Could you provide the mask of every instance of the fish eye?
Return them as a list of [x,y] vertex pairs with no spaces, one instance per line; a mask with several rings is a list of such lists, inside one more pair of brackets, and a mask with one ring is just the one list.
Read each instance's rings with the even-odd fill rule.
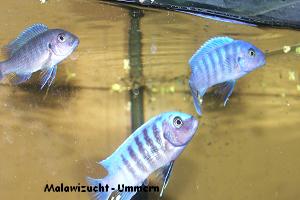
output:
[[57,38],[58,38],[59,43],[60,42],[64,42],[65,40],[65,34],[64,33],[60,33]]
[[181,118],[177,116],[177,118],[176,116],[173,120],[173,125],[177,128],[181,128],[183,126],[183,122]]
[[255,52],[253,48],[250,48],[248,51],[248,53],[250,57],[254,57],[255,56]]

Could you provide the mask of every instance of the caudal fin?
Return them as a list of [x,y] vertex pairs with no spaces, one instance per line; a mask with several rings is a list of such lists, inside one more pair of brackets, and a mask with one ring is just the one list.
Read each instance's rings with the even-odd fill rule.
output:
[[86,178],[89,185],[93,187],[97,188],[97,193],[96,191],[93,195],[93,199],[98,200],[108,200],[112,192],[111,187],[110,189],[109,187],[107,192],[105,191],[100,191],[99,185],[103,186],[105,187],[107,183],[105,183],[103,179],[95,179],[88,177]]

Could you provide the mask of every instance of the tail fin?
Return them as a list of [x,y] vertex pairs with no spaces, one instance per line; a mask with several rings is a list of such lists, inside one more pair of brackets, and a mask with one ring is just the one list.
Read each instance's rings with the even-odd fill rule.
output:
[[100,191],[99,185],[104,186],[104,188],[107,183],[105,183],[103,179],[95,179],[88,177],[87,176],[87,181],[90,186],[97,187],[97,192],[93,194],[93,199],[98,200],[108,200],[112,192],[111,187],[110,189],[109,187],[107,192],[105,191]]

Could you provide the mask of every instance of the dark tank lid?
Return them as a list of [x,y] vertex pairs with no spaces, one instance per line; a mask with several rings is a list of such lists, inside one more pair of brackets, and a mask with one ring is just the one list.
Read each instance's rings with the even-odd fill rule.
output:
[[166,9],[190,14],[221,21],[243,24],[254,25],[259,25],[277,27],[287,28],[300,29],[300,0],[110,0],[105,2],[128,4],[126,5],[144,6],[161,9]]

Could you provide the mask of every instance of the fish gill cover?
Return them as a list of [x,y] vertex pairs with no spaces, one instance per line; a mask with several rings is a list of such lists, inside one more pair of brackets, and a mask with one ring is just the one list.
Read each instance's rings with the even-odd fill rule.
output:
[[109,0],[105,2],[120,3],[130,5],[151,7],[160,9],[164,9],[176,11],[195,15],[216,20],[234,23],[253,25],[259,25],[277,27],[287,28],[300,29],[300,0]]

